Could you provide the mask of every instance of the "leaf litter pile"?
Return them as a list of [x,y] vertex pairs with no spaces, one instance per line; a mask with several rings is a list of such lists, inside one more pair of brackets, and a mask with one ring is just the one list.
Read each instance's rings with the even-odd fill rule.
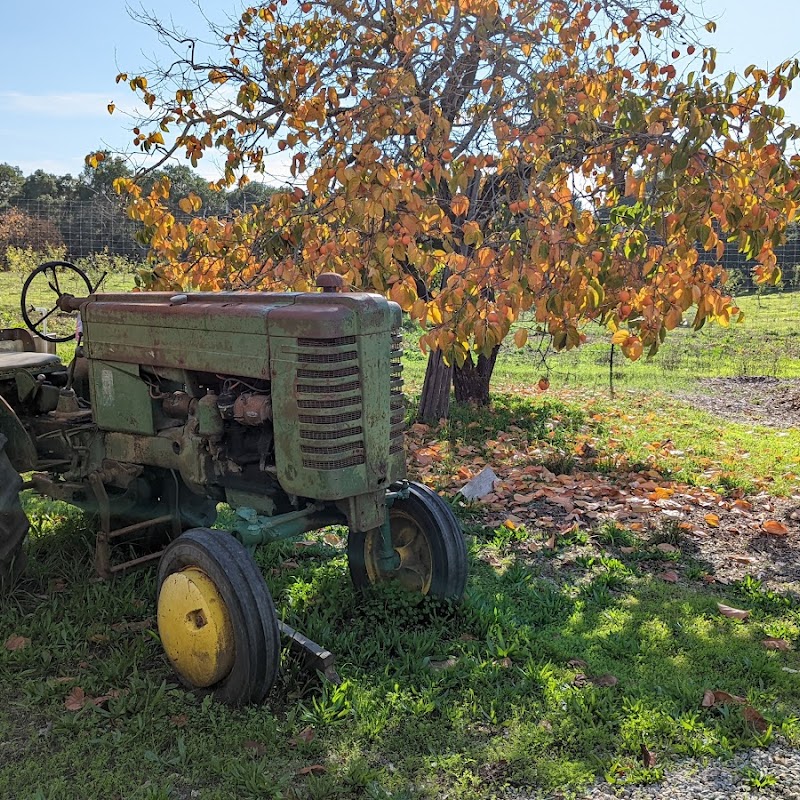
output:
[[[589,415],[581,427],[555,414],[545,439],[533,438],[521,424],[510,424],[500,431],[472,422],[462,429],[452,423],[445,429],[413,423],[407,444],[411,476],[432,485],[477,517],[487,529],[508,528],[519,552],[558,551],[564,543],[573,543],[578,530],[589,533],[589,548],[600,546],[595,532],[610,525],[619,531],[622,539],[652,544],[653,567],[668,583],[684,579],[672,556],[683,551],[692,556],[695,567],[706,567],[699,578],[706,583],[726,584],[754,575],[770,589],[800,592],[800,493],[779,499],[762,490],[748,497],[738,488],[724,492],[703,484],[703,478],[713,479],[720,472],[712,462],[693,484],[676,480],[661,459],[673,461],[683,455],[668,438],[646,444],[651,454],[646,463],[632,463],[622,446],[628,427],[640,421],[635,415],[610,410]],[[488,469],[495,480],[491,491],[469,503],[458,497],[465,484]],[[632,543],[619,548],[625,556],[633,553]],[[665,565],[658,562],[658,554],[667,556]],[[573,430],[558,432],[560,423]]]

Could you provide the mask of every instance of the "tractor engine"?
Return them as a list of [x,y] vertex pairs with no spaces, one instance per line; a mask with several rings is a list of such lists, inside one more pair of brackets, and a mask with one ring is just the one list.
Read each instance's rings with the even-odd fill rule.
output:
[[270,514],[296,509],[302,498],[335,502],[355,530],[366,530],[383,524],[386,488],[405,477],[399,306],[375,295],[326,293],[198,293],[194,294],[130,293],[93,295],[81,305],[88,371],[88,384],[95,425],[104,435],[103,459],[121,464],[150,465],[179,472],[187,488],[199,495]]

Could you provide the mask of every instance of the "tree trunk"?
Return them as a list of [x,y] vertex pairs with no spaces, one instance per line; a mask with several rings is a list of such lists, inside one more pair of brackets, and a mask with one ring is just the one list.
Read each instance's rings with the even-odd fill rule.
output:
[[418,413],[418,419],[429,424],[435,424],[441,419],[447,417],[449,412],[450,392],[453,371],[452,367],[445,364],[440,349],[430,353],[427,364]]
[[472,404],[480,406],[485,406],[489,404],[489,390],[491,378],[499,350],[499,346],[495,346],[488,358],[480,353],[476,363],[470,354],[462,367],[456,367],[453,376],[456,402],[462,404]]

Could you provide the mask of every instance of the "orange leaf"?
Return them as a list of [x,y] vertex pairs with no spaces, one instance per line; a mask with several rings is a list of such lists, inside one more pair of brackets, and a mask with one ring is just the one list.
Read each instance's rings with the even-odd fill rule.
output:
[[762,525],[763,530],[770,535],[783,536],[788,535],[788,528],[778,521],[771,519],[765,521]]
[[456,216],[463,216],[467,214],[470,206],[470,201],[465,195],[459,194],[451,200],[451,209]]
[[717,604],[719,612],[724,616],[744,621],[748,619],[750,615],[750,611],[733,608],[724,604],[719,603]]
[[522,348],[527,341],[528,337],[528,331],[524,328],[520,328],[515,332],[514,337],[514,342],[518,348]]
[[704,515],[704,519],[707,524],[712,527],[718,527],[719,523],[719,519],[718,515],[711,513]]

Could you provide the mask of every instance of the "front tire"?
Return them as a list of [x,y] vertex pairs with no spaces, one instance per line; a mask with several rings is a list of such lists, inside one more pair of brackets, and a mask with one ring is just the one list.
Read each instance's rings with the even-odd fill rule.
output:
[[5,590],[11,587],[26,565],[22,544],[29,527],[29,523],[19,501],[19,492],[22,486],[21,478],[12,465],[5,450],[7,438],[0,433],[0,589]]
[[165,653],[182,682],[195,689],[210,693],[221,702],[236,706],[262,702],[276,681],[280,660],[280,647],[278,621],[273,602],[263,577],[249,553],[240,542],[227,532],[197,527],[186,532],[171,543],[160,560],[158,574],[158,627]]
[[397,499],[388,510],[393,549],[396,555],[395,563],[389,570],[380,564],[381,530],[377,528],[366,532],[349,531],[348,540],[348,561],[352,582],[358,589],[386,581],[395,582],[409,590],[441,599],[459,601],[463,597],[468,574],[466,547],[460,526],[448,504],[437,494],[421,484],[410,483],[408,499]]

